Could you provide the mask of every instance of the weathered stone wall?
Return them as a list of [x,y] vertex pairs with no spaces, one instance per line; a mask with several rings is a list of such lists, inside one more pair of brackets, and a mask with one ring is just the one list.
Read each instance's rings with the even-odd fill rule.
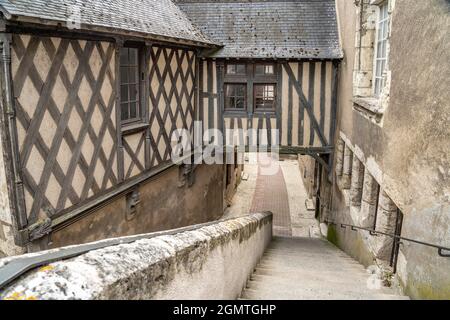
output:
[[[220,222],[189,231],[140,240],[133,243],[108,247],[87,253],[65,261],[57,262],[30,272],[4,290],[0,295],[0,299],[36,299],[40,300],[59,299],[223,299],[235,299],[239,297],[248,279],[272,238],[272,215],[268,213],[252,215]],[[0,265],[12,261],[5,258]]]
[[[354,66],[345,62],[341,67],[340,98],[340,130],[348,140],[352,152],[362,163],[370,175],[365,178],[360,212],[348,204],[346,190],[335,186],[333,205],[336,211],[335,218],[341,222],[370,225],[374,221],[375,192],[372,179],[381,186],[379,210],[388,214],[377,218],[377,225],[391,231],[393,206],[398,207],[404,214],[402,236],[450,247],[450,139],[450,128],[448,124],[450,117],[450,93],[448,89],[450,76],[450,52],[449,17],[450,3],[445,0],[416,1],[396,0],[392,18],[389,59],[390,73],[390,91],[388,104],[384,104],[379,123],[372,121],[363,112],[353,109],[351,98],[352,88],[342,80],[347,78]],[[404,242],[400,248],[397,277],[408,295],[414,298],[450,298],[450,259],[439,257],[435,249]],[[386,248],[381,244],[370,246],[370,237],[364,233],[358,233],[338,228],[332,232],[332,237],[338,245],[366,264],[370,264],[377,255],[386,255]],[[353,1],[339,0],[338,6],[342,31],[349,30],[356,24],[351,16],[356,9]],[[351,33],[341,32],[343,44],[347,58],[354,56],[355,36]]]

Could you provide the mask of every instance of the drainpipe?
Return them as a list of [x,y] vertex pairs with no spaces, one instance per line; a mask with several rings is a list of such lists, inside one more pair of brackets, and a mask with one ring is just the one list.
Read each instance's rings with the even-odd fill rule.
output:
[[[26,213],[25,209],[24,190],[23,182],[20,173],[20,163],[18,141],[17,137],[16,116],[12,95],[11,56],[11,43],[12,39],[11,34],[5,33],[0,33],[0,60],[1,70],[0,74],[2,82],[2,92],[3,98],[1,102],[3,111],[5,112],[6,117],[3,129],[6,136],[6,144],[11,156],[9,165],[12,170],[12,178],[14,182],[14,187],[13,194],[15,200],[15,216],[17,219],[18,229],[21,230],[26,227],[27,223]],[[21,245],[27,239],[18,239]]]

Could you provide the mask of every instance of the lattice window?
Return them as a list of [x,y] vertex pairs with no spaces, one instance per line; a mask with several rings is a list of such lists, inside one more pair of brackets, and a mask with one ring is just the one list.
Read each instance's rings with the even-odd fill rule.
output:
[[388,0],[379,6],[379,15],[377,25],[377,37],[376,46],[375,63],[375,67],[374,80],[375,78],[374,92],[375,96],[380,96],[381,93],[385,85],[385,81],[384,72],[386,68],[388,59],[387,54],[388,41],[389,33],[389,21],[388,4]]

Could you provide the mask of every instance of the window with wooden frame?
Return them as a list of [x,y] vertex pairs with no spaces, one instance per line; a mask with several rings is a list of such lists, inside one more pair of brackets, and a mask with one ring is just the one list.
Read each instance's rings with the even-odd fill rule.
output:
[[225,109],[232,111],[245,111],[246,107],[247,85],[240,83],[236,83],[232,84],[225,84]]
[[259,63],[255,65],[255,74],[256,76],[265,75],[274,75],[275,71],[275,69],[274,64],[265,64]]
[[140,55],[141,49],[137,46],[126,46],[120,49],[120,96],[121,118],[123,124],[127,124],[140,121],[142,120],[142,111],[140,93]]
[[254,84],[254,97],[255,111],[275,111],[276,85],[274,84]]
[[227,64],[226,67],[226,74],[231,75],[246,75],[246,64],[238,63],[234,64]]
[[224,106],[225,112],[239,112],[251,114],[257,112],[268,112],[272,113],[276,111],[277,81],[276,67],[275,63],[265,62],[259,62],[255,63],[251,62],[227,62],[225,66],[224,84]]

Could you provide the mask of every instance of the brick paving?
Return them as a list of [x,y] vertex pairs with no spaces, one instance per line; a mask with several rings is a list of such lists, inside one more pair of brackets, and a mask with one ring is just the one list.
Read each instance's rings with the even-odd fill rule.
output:
[[261,175],[261,169],[259,169],[257,178],[255,191],[252,204],[250,211],[251,213],[256,212],[271,211],[273,214],[273,232],[275,236],[292,236],[290,212],[289,207],[289,199],[286,185],[282,170],[279,168],[278,172],[274,175]]

